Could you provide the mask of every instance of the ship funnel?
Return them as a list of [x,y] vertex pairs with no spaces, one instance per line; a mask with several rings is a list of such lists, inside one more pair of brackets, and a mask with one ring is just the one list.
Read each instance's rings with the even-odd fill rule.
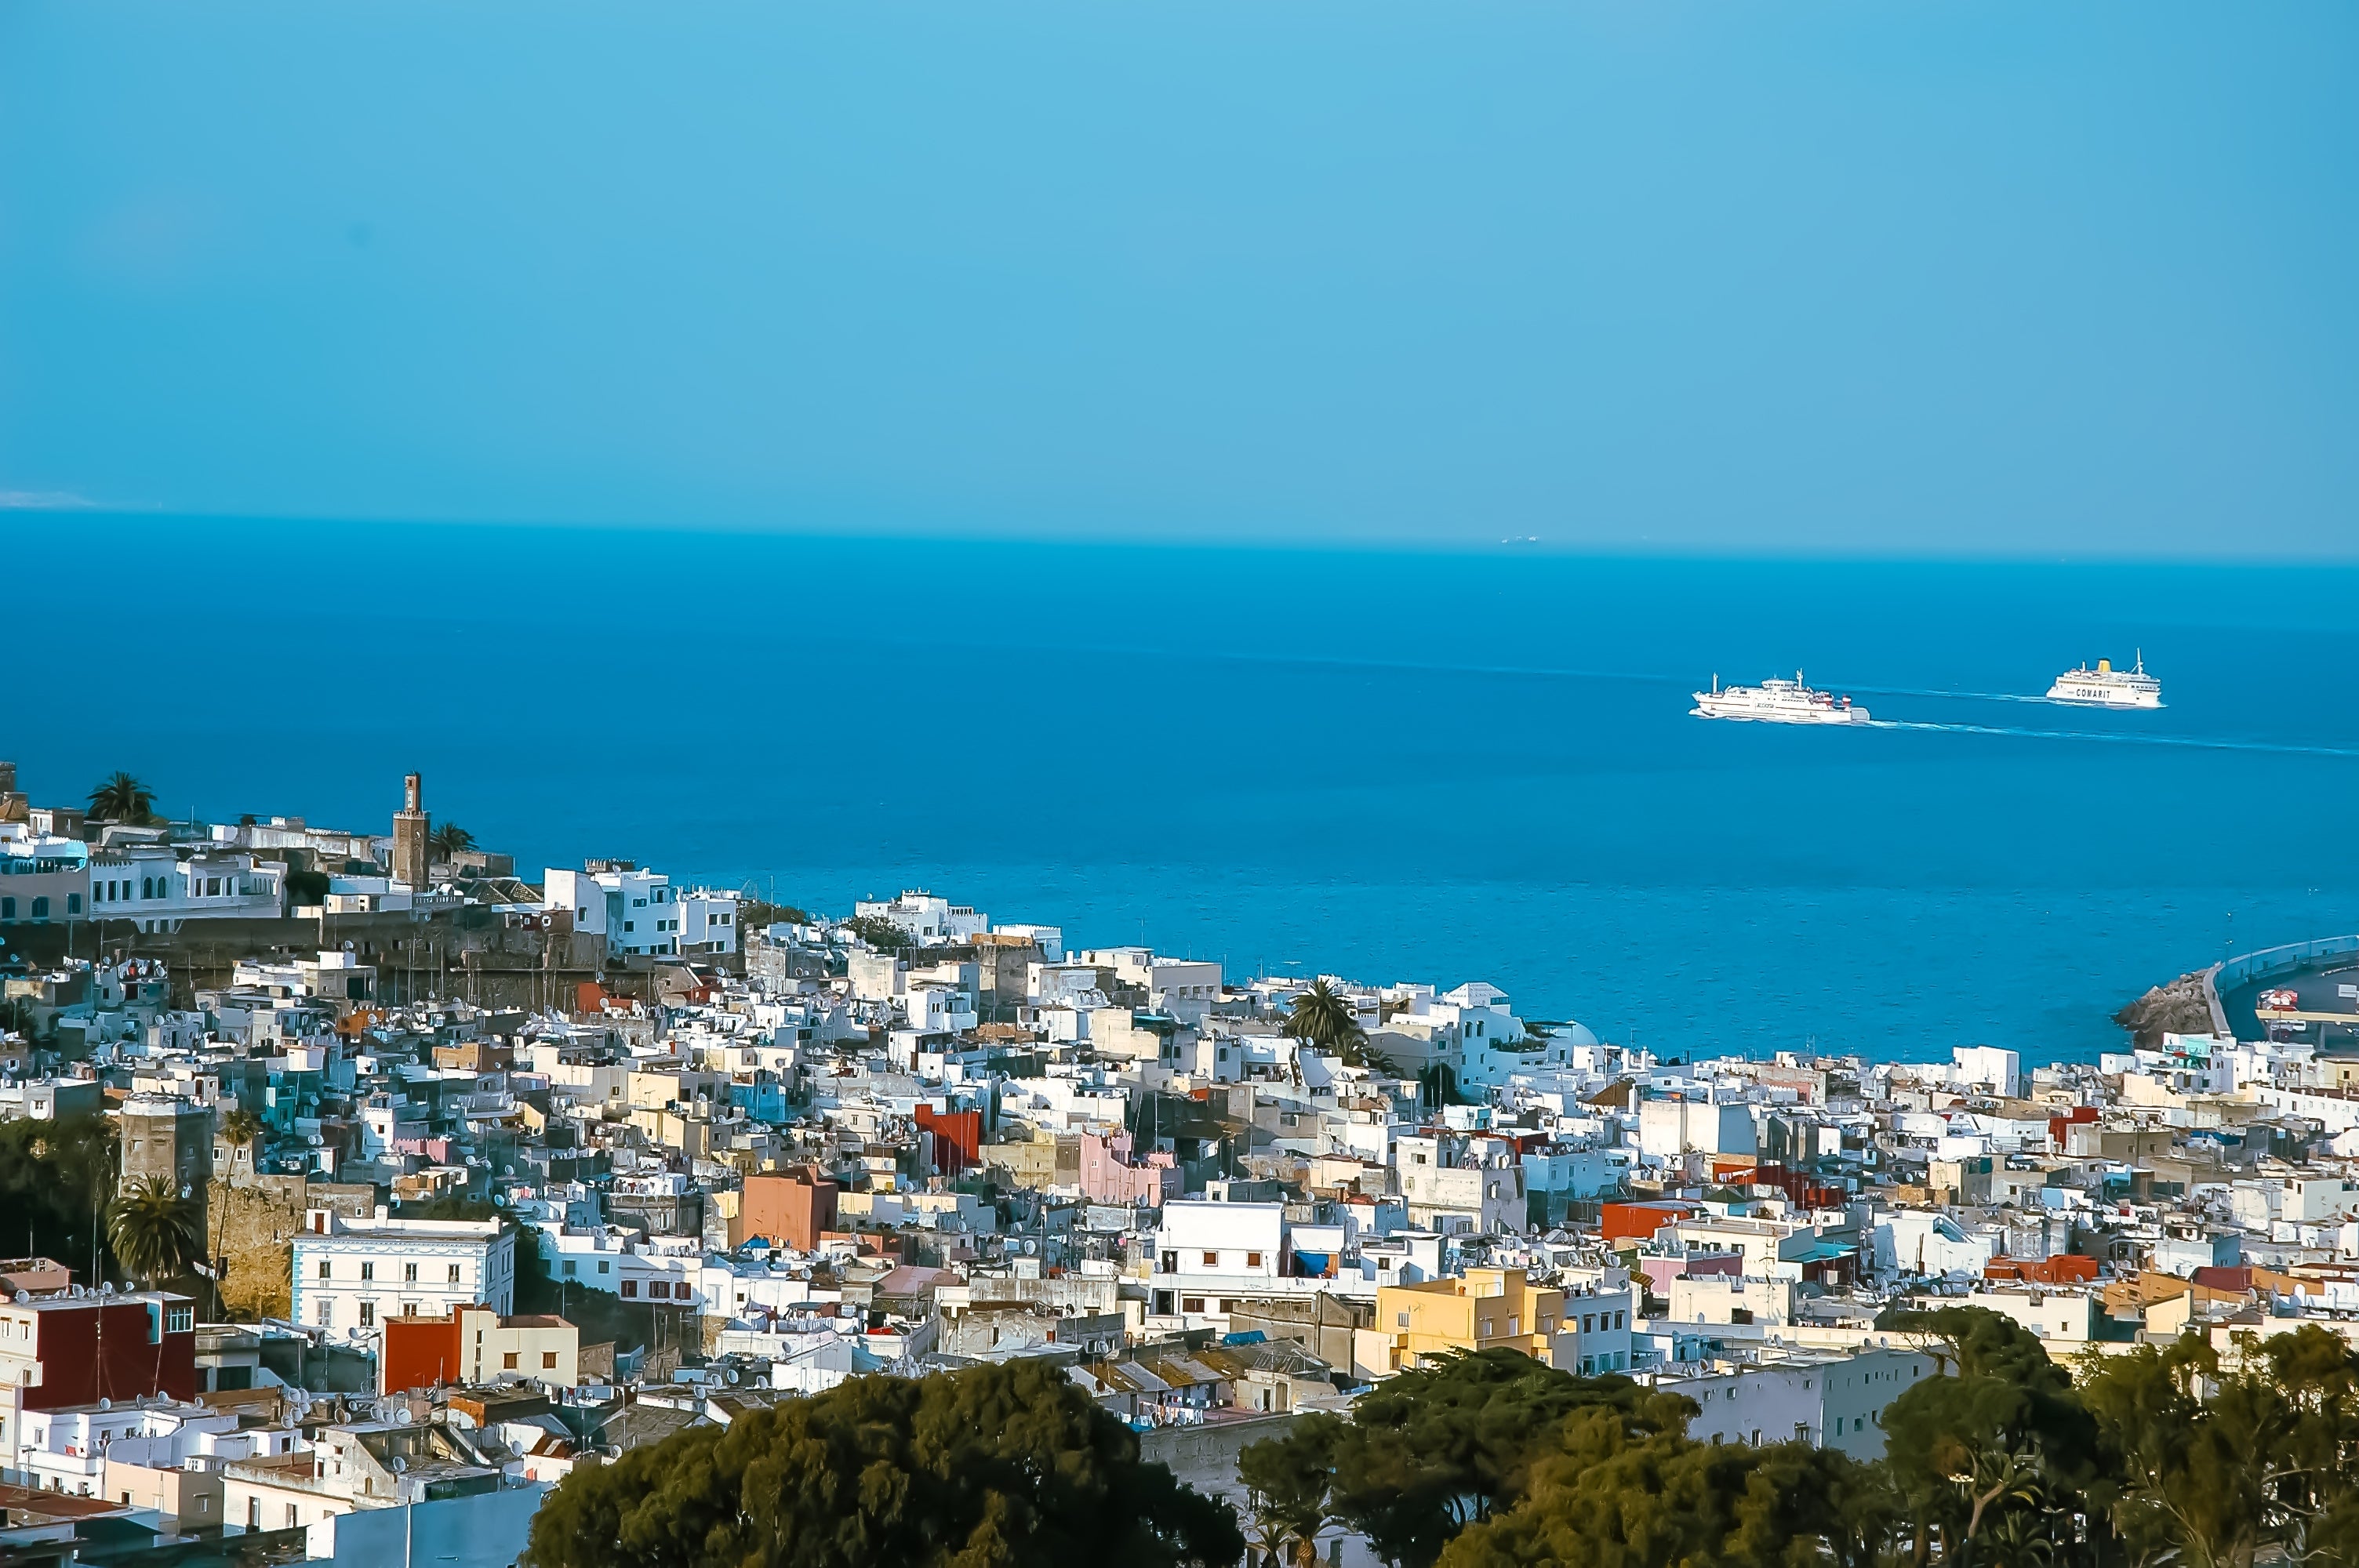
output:
[[2097,669],[2099,673],[2110,673],[2112,667],[2109,659],[2101,658],[2098,663]]

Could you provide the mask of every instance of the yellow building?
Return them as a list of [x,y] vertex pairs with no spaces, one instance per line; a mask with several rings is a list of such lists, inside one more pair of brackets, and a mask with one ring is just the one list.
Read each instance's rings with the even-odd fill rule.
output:
[[1565,1293],[1562,1290],[1528,1284],[1524,1270],[1477,1269],[1460,1276],[1379,1288],[1371,1353],[1357,1357],[1377,1374],[1414,1368],[1423,1358],[1448,1350],[1477,1351],[1500,1346],[1516,1349],[1550,1367],[1575,1370],[1577,1336],[1564,1325]]

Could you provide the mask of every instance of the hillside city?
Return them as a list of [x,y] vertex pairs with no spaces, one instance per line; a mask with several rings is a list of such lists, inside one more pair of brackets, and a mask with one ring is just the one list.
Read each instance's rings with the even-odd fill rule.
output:
[[[1951,1367],[1894,1311],[1974,1306],[2010,1320],[2058,1358],[2199,1341],[2221,1350],[2307,1326],[2359,1337],[2359,1058],[2314,1021],[2232,1028],[2205,975],[2161,988],[2098,1063],[2038,1064],[2034,1042],[1961,1043],[1941,1061],[1808,1054],[1696,1061],[1532,1016],[1484,979],[1247,975],[1146,946],[1083,946],[1042,911],[988,913],[913,888],[832,914],[688,882],[623,858],[525,870],[431,815],[414,774],[388,827],[167,820],[124,774],[74,806],[41,805],[0,764],[0,1168],[27,1254],[0,1261],[0,1502],[59,1563],[170,1548],[173,1563],[516,1559],[549,1492],[576,1471],[843,1386],[995,1364],[1047,1369],[1136,1432],[1141,1454],[1250,1516],[1239,1455],[1303,1421],[1348,1414],[1405,1375],[1491,1351],[1692,1400],[1688,1437],[1728,1448],[1791,1443],[1875,1462],[1895,1400]],[[1347,1524],[1323,1524],[1302,1545],[1336,1564],[1387,1557]]]

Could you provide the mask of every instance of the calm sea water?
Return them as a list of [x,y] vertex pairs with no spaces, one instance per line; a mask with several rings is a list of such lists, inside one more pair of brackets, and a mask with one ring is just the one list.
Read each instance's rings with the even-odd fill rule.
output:
[[[383,827],[407,769],[425,772],[429,807],[532,868],[608,854],[840,912],[855,897],[918,885],[1093,943],[1145,941],[1232,966],[1504,985],[1528,1016],[1571,1019],[1672,1052],[1818,1047],[1908,1055],[1980,1041],[2083,1058],[2116,1039],[2106,1014],[2142,988],[2231,950],[2358,927],[2359,569],[1718,561],[1119,547],[72,518],[53,592],[17,594],[7,610],[16,680],[0,704],[0,743],[38,796],[71,799],[118,766],[147,779],[176,814],[300,813],[321,824]],[[1810,731],[1690,719],[1687,693],[1714,675],[1743,682],[1797,668],[1893,719],[1955,728]],[[2081,657],[2128,659],[2138,646],[2165,683],[2165,713],[2096,714],[2024,701]]]

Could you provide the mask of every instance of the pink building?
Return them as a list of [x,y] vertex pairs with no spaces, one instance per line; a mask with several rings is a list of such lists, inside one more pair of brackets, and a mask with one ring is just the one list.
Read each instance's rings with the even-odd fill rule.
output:
[[1181,1196],[1183,1183],[1173,1154],[1167,1151],[1155,1151],[1134,1162],[1132,1137],[1126,1130],[1105,1135],[1085,1132],[1080,1134],[1080,1187],[1084,1199],[1099,1204],[1160,1207],[1166,1200]]
[[1669,1298],[1670,1281],[1682,1276],[1743,1276],[1743,1254],[1735,1251],[1695,1251],[1675,1256],[1639,1255],[1638,1267],[1655,1296]]

